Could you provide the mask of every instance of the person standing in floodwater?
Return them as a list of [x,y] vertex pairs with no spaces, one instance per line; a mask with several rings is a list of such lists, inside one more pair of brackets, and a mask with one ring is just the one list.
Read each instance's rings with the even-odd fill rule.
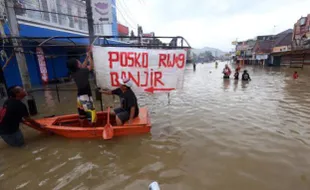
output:
[[236,71],[240,72],[241,68],[240,63],[238,63],[236,70]]
[[239,80],[239,70],[237,68],[235,71],[234,78],[235,80]]
[[223,78],[225,79],[229,79],[229,78],[231,74],[231,70],[228,65],[229,64],[226,64],[224,69],[223,70],[223,74],[224,74]]
[[28,122],[35,127],[44,129],[44,126],[38,123],[34,120],[30,118],[26,105],[22,101],[26,96],[27,94],[23,88],[19,86],[13,86],[8,89],[8,100],[5,101],[0,111],[0,137],[9,145],[15,147],[20,147],[24,145],[24,138],[19,125],[23,121]]
[[196,64],[197,63],[193,62],[193,70],[196,71]]
[[296,79],[299,77],[297,71],[295,71],[293,75],[293,78]]
[[243,74],[242,75],[242,81],[250,81],[251,79],[249,73],[248,74],[247,70],[244,70]]

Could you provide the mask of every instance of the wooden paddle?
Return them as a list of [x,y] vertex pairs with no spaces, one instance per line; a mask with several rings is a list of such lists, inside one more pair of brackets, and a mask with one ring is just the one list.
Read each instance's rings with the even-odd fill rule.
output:
[[110,123],[110,108],[109,106],[107,113],[107,122],[105,126],[104,127],[103,132],[102,136],[103,134],[103,139],[108,140],[108,139],[112,139],[114,135],[114,133],[112,125]]

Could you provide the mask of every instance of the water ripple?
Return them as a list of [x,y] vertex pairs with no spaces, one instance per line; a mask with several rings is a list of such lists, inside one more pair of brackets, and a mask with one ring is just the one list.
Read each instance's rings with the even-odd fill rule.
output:
[[[110,141],[68,139],[56,136],[44,137],[32,129],[22,128],[27,144],[25,148],[13,150],[0,141],[0,175],[1,189],[65,189],[82,190],[147,189],[149,183],[155,180],[159,182],[163,189],[210,189],[219,190],[228,189],[237,190],[249,187],[254,190],[269,190],[273,189],[290,190],[294,189],[303,190],[308,190],[310,186],[309,176],[310,152],[310,82],[310,67],[299,71],[301,77],[294,81],[291,77],[294,70],[287,68],[273,68],[257,66],[245,66],[251,75],[253,81],[247,82],[222,79],[221,72],[225,63],[220,63],[217,69],[213,64],[198,64],[195,73],[189,64],[185,71],[183,89],[166,94],[137,94],[140,106],[147,106],[150,111],[152,122],[151,134],[128,137],[116,138]],[[39,117],[55,114],[56,109],[58,115],[76,112],[76,100],[75,93],[69,92],[60,92],[61,103],[57,102],[56,92],[35,92],[35,96],[40,113]],[[116,105],[120,102],[116,98],[112,105]],[[97,100],[96,107],[100,107]]]

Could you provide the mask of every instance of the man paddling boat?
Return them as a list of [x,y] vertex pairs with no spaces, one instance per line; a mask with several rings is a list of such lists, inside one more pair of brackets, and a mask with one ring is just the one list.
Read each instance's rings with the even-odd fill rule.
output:
[[139,115],[139,109],[136,96],[135,95],[131,88],[132,86],[132,82],[128,79],[119,79],[120,87],[116,89],[111,91],[109,90],[100,90],[101,93],[109,95],[117,95],[120,97],[121,107],[119,108],[114,109],[114,112],[116,116],[116,121],[118,126],[120,126],[124,124],[127,120],[129,124],[131,124],[133,119]]
[[26,106],[22,101],[27,94],[23,88],[19,86],[13,86],[8,89],[8,100],[5,101],[0,111],[0,135],[3,140],[9,145],[15,147],[20,147],[24,145],[24,138],[22,133],[20,129],[19,130],[19,125],[23,120],[29,123],[33,126],[43,128],[41,125],[29,117],[29,114]]
[[[96,111],[93,102],[91,89],[89,81],[89,77],[90,71],[92,71],[94,67],[93,65],[93,61],[90,55],[89,51],[85,60],[83,64],[82,65],[78,59],[72,58],[68,61],[67,66],[70,71],[78,89],[77,98],[78,113],[79,113],[81,127],[85,126],[84,125],[84,122],[86,119],[94,126],[96,122],[97,118]],[[87,65],[88,61],[91,64]]]

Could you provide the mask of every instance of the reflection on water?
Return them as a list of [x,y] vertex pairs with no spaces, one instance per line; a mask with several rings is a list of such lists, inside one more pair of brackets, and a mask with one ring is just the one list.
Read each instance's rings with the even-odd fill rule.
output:
[[46,97],[44,97],[46,102],[46,106],[50,108],[53,107],[51,108],[55,107],[55,101],[51,92],[52,91],[44,91],[44,96]]
[[[56,136],[42,136],[32,129],[22,128],[28,145],[22,149],[9,148],[1,140],[0,145],[0,181],[1,189],[90,189],[101,190],[110,189],[143,190],[147,189],[149,183],[155,180],[159,182],[162,189],[211,189],[218,190],[229,189],[238,190],[242,189],[265,190],[279,189],[284,190],[310,190],[310,173],[309,169],[310,161],[310,132],[309,128],[310,116],[310,87],[309,80],[310,69],[298,70],[300,76],[299,80],[292,80],[293,69],[250,66],[246,67],[253,81],[247,82],[231,80],[223,80],[221,71],[225,63],[220,63],[217,70],[212,62],[211,64],[197,64],[195,73],[191,64],[186,68],[184,88],[170,94],[154,95],[139,94],[139,104],[150,109],[153,125],[151,134],[118,138],[109,141],[97,140],[79,140],[67,139]],[[53,114],[58,115],[76,112],[76,92],[60,92],[61,102],[59,103],[55,92],[39,92],[35,94],[40,113],[39,117]],[[97,101],[96,108],[100,108]],[[106,96],[103,102],[107,102]]]
[[230,89],[229,88],[231,81],[230,79],[223,79],[223,82],[224,90]]
[[242,88],[245,88],[249,85],[250,81],[241,81],[241,84]]
[[235,93],[238,87],[239,81],[240,80],[234,80],[234,91]]

